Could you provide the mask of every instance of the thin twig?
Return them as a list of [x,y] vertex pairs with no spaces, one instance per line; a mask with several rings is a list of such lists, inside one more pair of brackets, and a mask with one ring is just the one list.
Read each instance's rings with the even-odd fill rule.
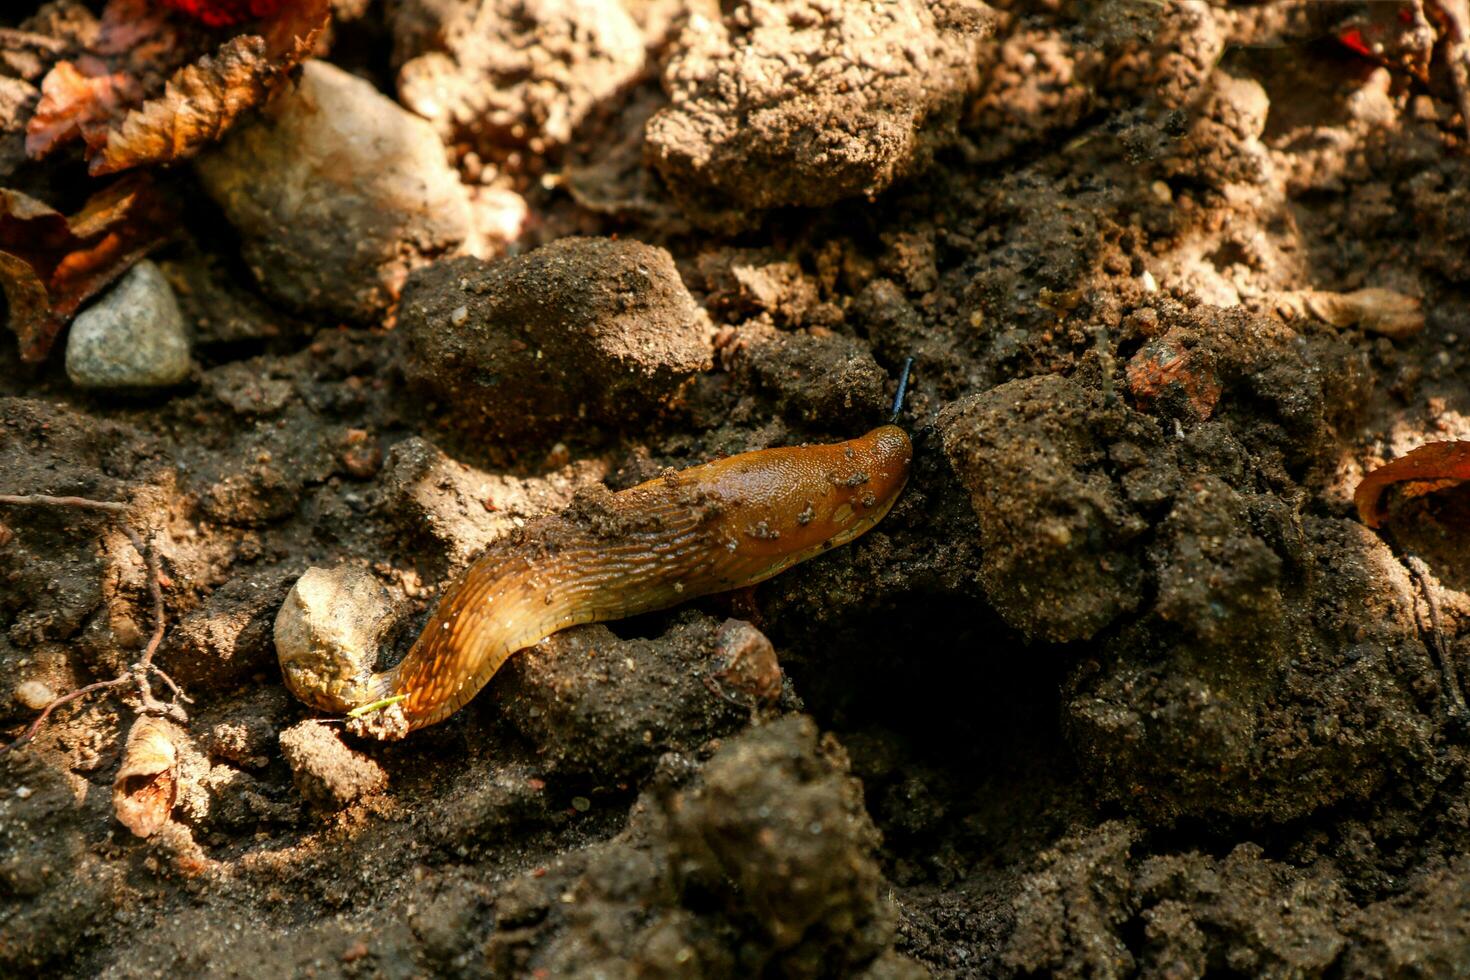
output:
[[[1430,617],[1430,628],[1425,630],[1421,620],[1420,629],[1430,637],[1430,645],[1439,663],[1447,696],[1450,702],[1449,712],[1452,717],[1462,720],[1467,718],[1467,705],[1444,633],[1440,606],[1437,593],[1430,580],[1430,572],[1426,563],[1416,555],[1408,555],[1406,564],[1425,597]],[[1418,611],[1416,602],[1416,619]]]
[[47,506],[80,509],[90,509],[125,515],[128,506],[122,503],[93,500],[86,498],[72,496],[28,495],[10,495],[0,494],[0,504],[23,506]]
[[[57,698],[47,704],[19,738],[0,748],[2,754],[31,739],[55,709],[91,693],[132,684],[137,688],[140,701],[138,713],[163,715],[184,723],[188,717],[178,702],[192,703],[170,676],[151,662],[164,637],[166,625],[161,573],[156,549],[126,522],[119,522],[119,527],[137,553],[143,558],[152,604],[153,631],[139,659],[117,677],[87,685]],[[91,510],[117,515],[126,514],[128,508],[126,504],[72,496],[28,495],[0,495],[0,505],[50,507]],[[172,704],[164,704],[154,698],[149,680],[149,674],[157,674],[171,690],[176,699]]]

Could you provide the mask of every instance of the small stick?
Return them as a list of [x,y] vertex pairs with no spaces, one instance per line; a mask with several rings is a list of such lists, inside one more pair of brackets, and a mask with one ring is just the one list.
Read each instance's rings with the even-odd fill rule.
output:
[[408,694],[399,694],[357,707],[348,712],[346,717],[350,719],[360,718],[372,712],[386,708],[407,698]]
[[[1416,555],[1409,555],[1405,563],[1425,596],[1430,616],[1430,630],[1424,630],[1431,638],[1430,646],[1438,660],[1450,705],[1449,713],[1454,718],[1464,720],[1467,715],[1467,705],[1452,658],[1445,639],[1438,596],[1430,581],[1430,572],[1426,563]],[[1418,612],[1416,603],[1416,618]]]
[[[159,562],[155,548],[124,521],[118,526],[144,561],[152,604],[153,631],[141,657],[124,672],[112,679],[87,685],[59,697],[47,704],[19,738],[8,744],[0,746],[0,755],[32,738],[55,709],[91,693],[132,684],[137,688],[140,700],[139,713],[164,715],[180,722],[187,722],[187,715],[177,702],[192,703],[168,674],[151,663],[164,637],[166,623]],[[116,515],[127,514],[127,504],[71,496],[0,494],[0,505],[55,507],[97,511]],[[154,698],[149,681],[149,673],[156,673],[172,691],[176,701],[165,705]]]

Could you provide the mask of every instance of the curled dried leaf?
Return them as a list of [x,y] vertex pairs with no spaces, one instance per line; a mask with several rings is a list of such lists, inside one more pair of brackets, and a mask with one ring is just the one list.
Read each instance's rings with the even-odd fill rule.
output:
[[90,162],[90,172],[96,176],[142,165],[165,163],[186,159],[222,137],[246,111],[266,101],[288,74],[309,52],[329,18],[329,0],[306,0],[292,5],[269,27],[265,36],[247,34],[228,39],[218,51],[180,69],[166,84],[162,96],[148,101],[126,115],[106,136],[105,144]]
[[133,167],[185,160],[219,137],[248,110],[264,102],[312,49],[330,17],[330,0],[283,2],[248,0],[185,4],[206,24],[234,24],[247,17],[255,18],[256,30],[220,41],[215,34],[161,15],[162,8],[143,0],[111,0],[102,15],[97,40],[86,55],[55,64],[42,82],[42,99],[27,126],[26,152],[36,160],[78,136],[84,140],[91,173],[98,176]]
[[1425,322],[1420,299],[1383,288],[1366,288],[1347,293],[1309,291],[1302,294],[1305,305],[1312,314],[1337,327],[1361,326],[1364,330],[1397,339],[1411,336],[1421,331]]
[[1397,484],[1410,484],[1417,493],[1429,492],[1454,482],[1470,479],[1470,441],[1450,441],[1426,444],[1391,461],[1369,473],[1355,489],[1354,500],[1360,519],[1370,527],[1378,527],[1386,515],[1383,505],[1383,496],[1389,488]]
[[114,812],[118,820],[136,836],[146,838],[158,832],[167,822],[177,796],[178,784],[177,754],[171,727],[161,720],[144,716],[137,719],[129,732],[121,766],[114,780],[113,793]]

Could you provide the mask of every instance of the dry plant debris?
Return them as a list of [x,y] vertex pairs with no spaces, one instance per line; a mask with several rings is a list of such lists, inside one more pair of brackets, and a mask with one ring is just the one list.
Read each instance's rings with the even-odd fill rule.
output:
[[79,212],[69,217],[19,191],[0,188],[0,284],[9,306],[9,322],[18,339],[22,359],[30,363],[45,360],[59,332],[85,302],[168,237],[175,212],[171,202],[145,173],[118,180],[95,194]]
[[[91,693],[132,685],[138,689],[140,714],[164,716],[185,723],[188,717],[181,704],[191,701],[167,674],[152,662],[164,635],[165,621],[160,568],[156,550],[123,520],[117,525],[146,564],[148,585],[152,602],[153,631],[139,659],[125,671],[112,679],[89,684],[58,697],[46,705],[18,739],[0,748],[0,753],[10,751],[33,737],[54,710]],[[35,506],[97,511],[120,516],[127,513],[127,504],[70,496],[35,495],[0,495],[0,505],[24,507]],[[174,700],[166,705],[153,697],[149,674],[156,674],[171,690]]]
[[[104,10],[95,46],[75,59],[59,60],[41,83],[42,97],[27,127],[26,150],[33,159],[42,159],[75,138],[82,139],[92,175],[107,174],[138,166],[174,162],[188,158],[223,135],[245,111],[263,102],[313,48],[330,15],[328,0],[307,0],[292,4],[194,3],[184,5],[208,24],[232,24],[244,11],[269,10],[272,14],[258,24],[258,31],[228,38],[190,63],[174,65],[178,54],[202,42],[145,0],[112,0]],[[162,75],[161,85],[151,80]]]
[[144,838],[153,836],[167,821],[178,793],[177,753],[170,728],[166,722],[147,716],[139,716],[134,722],[127,739],[122,762],[113,784],[113,807],[116,818],[136,836]]

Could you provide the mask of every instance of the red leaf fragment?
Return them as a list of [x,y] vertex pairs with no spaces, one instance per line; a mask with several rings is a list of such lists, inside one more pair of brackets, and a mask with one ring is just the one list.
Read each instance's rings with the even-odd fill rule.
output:
[[175,223],[172,208],[146,175],[139,174],[116,182],[93,196],[82,210],[69,219],[43,203],[13,190],[0,189],[0,287],[7,299],[10,329],[17,335],[22,360],[35,363],[45,359],[60,331],[85,302],[169,236]]
[[1372,471],[1360,483],[1354,492],[1354,500],[1360,519],[1369,527],[1379,527],[1386,514],[1381,500],[1388,488],[1399,483],[1414,482],[1431,485],[1415,487],[1416,492],[1429,492],[1454,482],[1470,479],[1470,441],[1448,441],[1427,444],[1409,452]]
[[231,26],[247,20],[264,18],[274,15],[289,0],[162,0],[163,5],[187,14],[212,27]]

